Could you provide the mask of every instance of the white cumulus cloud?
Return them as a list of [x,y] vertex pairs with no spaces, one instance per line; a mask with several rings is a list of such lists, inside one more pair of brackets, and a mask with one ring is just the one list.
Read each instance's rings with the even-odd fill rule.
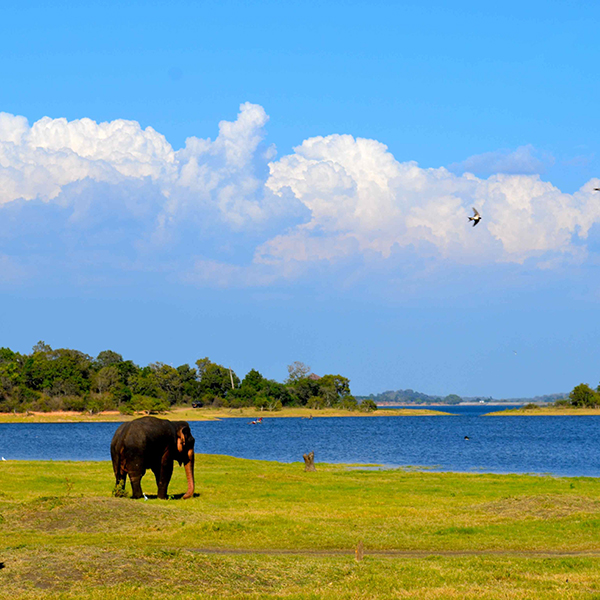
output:
[[142,129],[136,121],[118,120],[99,124],[89,119],[74,120],[43,118],[31,125],[22,117],[0,113],[0,204],[22,199],[47,201],[55,199],[70,185],[85,180],[117,185],[127,181],[149,180],[155,184],[164,197],[163,210],[157,217],[157,228],[163,233],[172,223],[182,219],[196,218],[204,221],[219,218],[240,229],[258,223],[263,223],[286,212],[280,196],[265,194],[263,171],[267,172],[267,162],[275,156],[274,148],[263,144],[268,117],[261,106],[247,103],[241,105],[237,121],[219,123],[219,133],[215,140],[189,137],[183,150],[175,151],[163,136],[150,127]]
[[[582,262],[593,249],[586,238],[600,220],[600,193],[592,191],[600,182],[594,179],[569,195],[536,174],[545,159],[530,146],[473,157],[462,164],[464,173],[447,168],[422,168],[415,162],[398,162],[383,143],[342,134],[306,139],[289,155],[276,159],[274,147],[265,141],[268,116],[262,106],[245,102],[234,121],[220,121],[215,139],[190,136],[182,149],[174,150],[162,134],[125,119],[100,124],[88,119],[70,121],[45,117],[30,125],[24,117],[0,113],[0,240],[4,241],[2,262],[7,272],[12,250],[26,264],[28,251],[44,257],[48,265],[80,261],[82,270],[101,263],[133,270],[167,272],[199,285],[269,285],[278,280],[291,281],[321,270],[324,264],[349,272],[377,262],[376,272],[383,273],[401,257],[461,265],[527,262],[549,270],[566,259]],[[473,229],[467,219],[475,205],[484,219]]]
[[[344,135],[332,135],[305,140],[293,153],[270,165],[271,173],[267,186],[275,195],[290,191],[311,211],[310,221],[278,236],[262,245],[257,252],[256,261],[267,263],[286,261],[333,260],[355,253],[377,253],[383,258],[389,257],[394,247],[421,247],[424,253],[434,248],[440,257],[469,262],[492,261],[521,261],[551,251],[578,255],[579,250],[573,242],[573,236],[583,239],[593,223],[600,221],[600,202],[590,182],[574,195],[565,194],[536,175],[495,175],[483,180],[468,173],[457,175],[444,168],[423,169],[413,162],[398,163],[383,143]],[[474,231],[467,223],[473,205],[484,215],[481,223]]]

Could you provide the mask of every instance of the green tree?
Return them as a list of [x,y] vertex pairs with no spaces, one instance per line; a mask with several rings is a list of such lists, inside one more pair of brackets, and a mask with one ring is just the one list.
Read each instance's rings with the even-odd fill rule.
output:
[[94,367],[99,370],[106,367],[117,365],[123,361],[122,355],[110,350],[106,350],[100,352],[94,361]]
[[231,381],[233,378],[233,389],[237,388],[240,384],[240,380],[234,372],[227,368],[217,364],[211,363],[205,369],[200,382],[200,390],[202,395],[209,394],[219,397],[224,398],[232,388]]
[[188,403],[201,397],[200,389],[200,384],[198,378],[198,374],[196,369],[187,364],[184,364],[177,367],[177,371],[181,381],[183,399],[181,400]]
[[116,366],[110,365],[102,368],[96,373],[94,375],[92,379],[92,389],[98,393],[102,393],[109,392],[121,384],[121,379],[120,374]]
[[342,398],[346,396],[350,395],[349,379],[340,375],[329,375],[325,375],[318,380],[321,387],[331,387],[333,388],[337,398]]
[[462,401],[461,397],[455,394],[451,394],[447,396],[446,396],[443,401],[445,404],[454,405],[458,404]]
[[293,399],[295,404],[303,406],[307,404],[308,400],[312,397],[319,396],[321,389],[318,380],[312,379],[307,377],[296,380],[293,384],[286,385]]
[[136,374],[129,377],[129,385],[133,394],[133,395],[146,396],[157,398],[161,397],[161,390],[154,372],[150,367],[144,367]]
[[197,376],[199,381],[201,381],[204,374],[208,366],[212,364],[209,358],[205,357],[206,358],[199,359],[196,361],[197,371]]
[[261,390],[267,380],[263,377],[261,373],[254,369],[251,369],[244,378],[241,383],[241,388],[251,390],[255,392]]
[[84,394],[90,390],[91,382],[92,361],[91,357],[79,351],[67,349],[36,351],[25,359],[23,366],[23,383],[28,387],[37,391],[46,391],[50,396]]
[[600,394],[592,389],[588,384],[581,383],[572,390],[569,396],[569,398],[571,405],[579,407],[595,407],[600,405]]
[[181,379],[179,372],[172,366],[157,362],[150,365],[157,383],[162,393],[160,396],[164,398],[172,405],[182,400],[183,394]]
[[[8,400],[15,387],[18,386],[20,379],[20,355],[7,348],[0,348],[0,399]],[[9,410],[14,410],[17,406],[11,404],[12,408]]]
[[114,387],[111,391],[115,405],[119,408],[128,405],[132,397],[132,392],[130,388],[123,383],[119,383],[116,387]]
[[114,365],[118,369],[122,383],[129,386],[130,379],[135,376],[139,375],[141,370],[137,365],[130,360],[125,360],[121,362]]
[[269,400],[279,402],[284,406],[288,406],[293,404],[293,398],[289,390],[285,385],[273,380],[264,380],[262,387],[262,392]]

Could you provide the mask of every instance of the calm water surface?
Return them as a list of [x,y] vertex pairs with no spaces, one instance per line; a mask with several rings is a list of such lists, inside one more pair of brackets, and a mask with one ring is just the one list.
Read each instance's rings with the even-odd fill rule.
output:
[[[292,462],[302,461],[302,453],[315,451],[315,462],[375,464],[390,466],[418,466],[443,471],[477,471],[501,473],[544,473],[568,476],[600,476],[600,416],[482,417],[483,413],[492,410],[490,406],[460,406],[442,410],[453,410],[454,416],[424,417],[355,417],[302,419],[298,418],[266,418],[261,425],[250,425],[248,419],[229,419],[218,421],[190,423],[198,453],[223,454],[242,458]],[[110,460],[110,442],[119,423],[53,423],[49,424],[0,424],[0,455],[7,460]]]

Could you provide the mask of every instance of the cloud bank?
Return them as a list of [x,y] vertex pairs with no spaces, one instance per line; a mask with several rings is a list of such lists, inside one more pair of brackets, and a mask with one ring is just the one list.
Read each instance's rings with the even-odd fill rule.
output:
[[[69,266],[87,274],[100,266],[121,271],[167,272],[173,277],[199,285],[269,285],[279,280],[293,281],[314,269],[374,265],[382,273],[400,257],[423,259],[437,264],[482,265],[529,262],[546,270],[566,261],[582,262],[594,251],[587,238],[600,217],[600,180],[590,180],[572,195],[563,192],[537,175],[545,159],[531,147],[480,155],[448,168],[423,168],[414,162],[398,162],[383,143],[342,134],[306,139],[291,154],[277,159],[274,147],[266,142],[267,115],[261,106],[244,103],[235,121],[221,121],[215,140],[189,137],[183,149],[174,150],[163,135],[134,121],[118,120],[101,124],[88,119],[70,121],[45,117],[30,126],[25,118],[0,112],[0,270],[5,281],[24,278],[34,264]],[[484,218],[474,230],[466,219],[475,205]]]

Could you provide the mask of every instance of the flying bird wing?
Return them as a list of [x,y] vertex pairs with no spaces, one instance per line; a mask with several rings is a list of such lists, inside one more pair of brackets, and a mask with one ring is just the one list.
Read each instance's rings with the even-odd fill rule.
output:
[[473,212],[476,217],[480,216],[480,215],[476,208],[474,207],[472,207]]

